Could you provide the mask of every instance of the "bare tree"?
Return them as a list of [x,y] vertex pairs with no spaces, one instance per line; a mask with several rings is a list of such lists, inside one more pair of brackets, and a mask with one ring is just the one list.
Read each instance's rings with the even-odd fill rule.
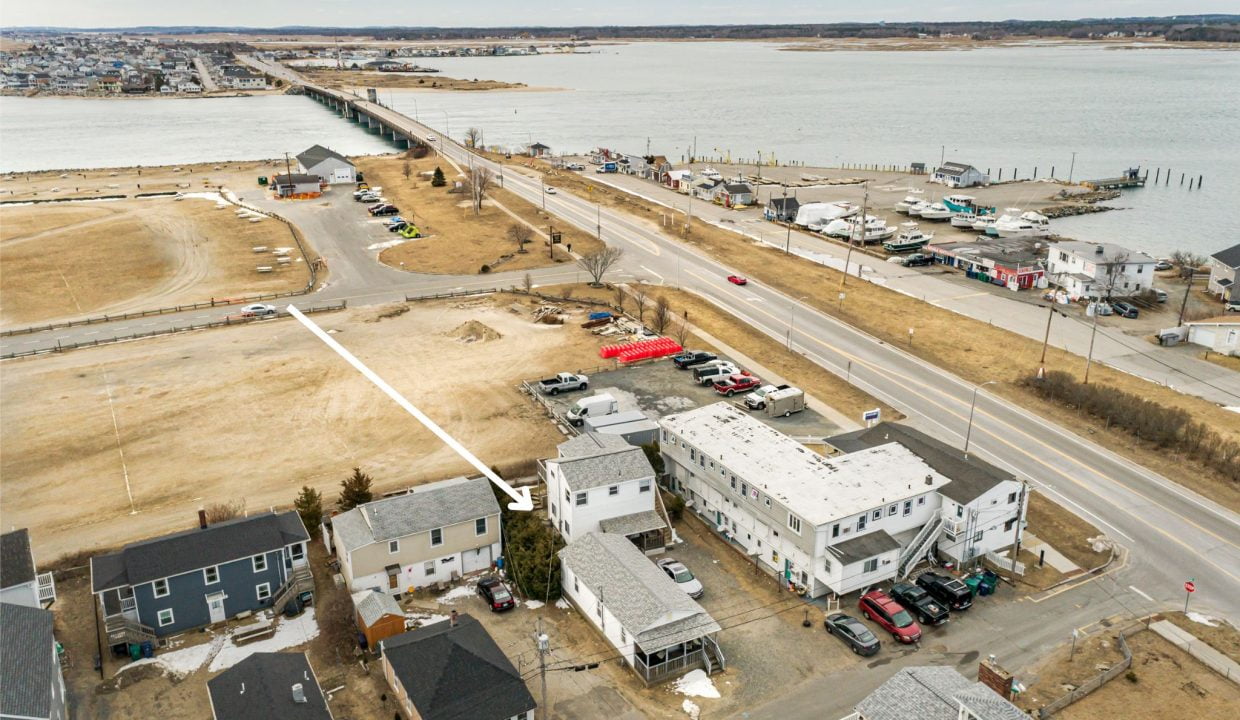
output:
[[1180,250],[1176,250],[1171,254],[1170,259],[1173,264],[1179,268],[1179,277],[1186,278],[1198,271],[1207,261],[1205,257],[1188,251]]
[[602,279],[608,270],[623,257],[623,250],[615,247],[604,247],[603,249],[583,255],[577,261],[579,266],[590,274],[593,286],[598,287],[602,285]]
[[659,296],[656,301],[654,312],[652,319],[652,328],[656,333],[663,334],[671,321],[672,315],[667,299],[663,296]]
[[624,305],[626,294],[624,287],[621,285],[617,284],[614,289],[614,293],[615,305],[621,314],[624,312]]
[[206,519],[209,524],[215,524],[239,517],[244,513],[245,505],[245,500],[241,498],[222,503],[213,503],[205,506]]
[[1124,276],[1126,267],[1129,257],[1128,253],[1122,252],[1111,258],[1104,267],[1105,295],[1105,299],[1109,300],[1117,289],[1117,285]]
[[519,253],[526,253],[524,246],[531,241],[532,235],[532,231],[527,225],[520,223],[514,223],[509,226],[507,233],[508,238],[517,244]]
[[465,187],[470,197],[475,216],[480,214],[483,200],[494,183],[494,176],[489,169],[480,167],[471,168],[465,180]]
[[639,322],[644,325],[644,314],[646,310],[647,294],[642,285],[635,285],[632,292],[636,305],[636,310]]
[[402,165],[402,174],[405,179],[409,180],[412,174],[412,169],[411,164],[406,160]]
[[532,288],[532,277],[528,272],[523,275],[523,286],[524,290],[527,294],[531,292]]
[[467,147],[474,148],[478,148],[480,145],[482,137],[482,132],[480,128],[472,127],[465,132],[465,138]]
[[689,325],[686,318],[681,318],[677,320],[675,331],[675,340],[682,348],[686,346],[687,339],[690,332]]

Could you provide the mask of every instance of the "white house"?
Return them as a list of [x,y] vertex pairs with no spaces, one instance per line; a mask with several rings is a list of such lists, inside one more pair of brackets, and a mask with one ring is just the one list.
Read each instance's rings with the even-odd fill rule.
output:
[[1240,276],[1240,243],[1231,247],[1213,254],[1209,260],[1210,274],[1208,286],[1209,293],[1217,295],[1221,300],[1227,300],[1233,297],[1240,297],[1240,295],[1235,295],[1235,283]]
[[[726,402],[662,418],[660,444],[672,489],[684,497],[688,506],[763,568],[814,598],[830,592],[841,595],[878,582],[902,578],[938,544],[941,555],[965,560],[1011,544],[1016,525],[1006,526],[1006,516],[1018,517],[1020,484],[995,472],[974,472],[975,463],[947,463],[947,453],[936,454],[903,438],[882,440],[872,436],[856,441],[856,449],[831,458],[814,453],[796,441]],[[1007,526],[1014,532],[1007,540],[995,529]],[[999,497],[1015,504],[990,504]],[[933,463],[918,452],[934,455]]]
[[1155,269],[1156,260],[1148,255],[1110,243],[1095,243],[1076,241],[1062,241],[1050,245],[1046,275],[1048,279],[1066,290],[1071,298],[1127,297],[1139,294],[1151,288]]
[[970,165],[954,162],[948,162],[934,170],[931,178],[932,182],[940,183],[954,188],[969,187],[989,184],[989,177]]
[[1233,315],[1188,322],[1184,324],[1188,327],[1188,342],[1202,346],[1212,351],[1225,355],[1240,356],[1240,316]]
[[721,628],[714,619],[623,536],[603,533],[587,533],[559,551],[563,593],[621,655],[623,660],[649,685],[698,668],[711,672],[724,667],[724,658],[715,637]]
[[0,535],[0,602],[38,608],[46,607],[54,601],[56,596],[53,576],[51,572],[38,573],[32,552],[27,529],[23,528]]
[[853,713],[842,720],[1027,720],[1030,716],[987,685],[979,681],[971,681],[953,668],[937,666],[915,666],[901,669],[857,704]]
[[630,445],[619,436],[593,433],[585,433],[558,445],[558,457],[539,462],[547,488],[548,510],[551,521],[568,543],[588,533],[601,531],[620,534],[630,538],[638,547],[650,552],[660,552],[671,542],[670,532],[655,485],[655,473],[641,448]]
[[328,148],[316,144],[296,156],[302,173],[317,176],[321,182],[331,184],[356,182],[356,168],[353,163],[343,156]]

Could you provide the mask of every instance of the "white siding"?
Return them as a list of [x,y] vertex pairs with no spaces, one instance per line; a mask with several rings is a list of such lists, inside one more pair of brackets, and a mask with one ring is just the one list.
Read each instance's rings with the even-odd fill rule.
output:
[[[556,460],[548,460],[546,477],[549,504],[554,510],[549,509],[554,526],[561,532],[567,542],[591,532],[600,531],[599,522],[608,519],[645,511],[653,511],[655,507],[654,494],[657,490],[652,476],[644,479],[648,481],[650,489],[640,493],[641,480],[632,480],[616,484],[618,494],[610,495],[609,485],[578,491],[567,483]],[[578,492],[586,492],[586,505],[577,505]]]
[[[620,652],[626,664],[633,666],[634,662],[635,646],[632,632],[622,628],[619,622],[605,606],[601,606],[594,591],[579,580],[567,566],[562,563],[562,585],[563,591],[587,620],[601,632],[612,646]],[[624,641],[620,641],[622,631],[624,635]]]
[[[1017,517],[1024,517],[1028,501],[1028,492],[1025,496],[1024,506],[1018,508],[1021,490],[1020,482],[1013,480],[1000,483],[964,507],[948,499],[944,499],[943,516],[947,523],[959,522],[962,529],[956,533],[956,540],[951,540],[950,527],[946,526],[939,540],[939,552],[960,562],[1011,546],[1015,536],[1015,526],[1008,528],[1007,523]],[[973,539],[981,532],[981,540]],[[1016,501],[1010,500],[1014,494]]]
[[[406,592],[410,587],[419,588],[453,580],[453,573],[459,578],[467,574],[487,569],[492,559],[500,555],[500,546],[498,542],[475,549],[470,549],[403,566],[399,574],[396,588],[389,588],[389,577],[386,571],[372,573],[352,579],[347,586],[354,592],[370,588],[394,592]],[[434,562],[434,571],[428,575],[425,571],[426,564]],[[344,570],[345,563],[341,563]]]

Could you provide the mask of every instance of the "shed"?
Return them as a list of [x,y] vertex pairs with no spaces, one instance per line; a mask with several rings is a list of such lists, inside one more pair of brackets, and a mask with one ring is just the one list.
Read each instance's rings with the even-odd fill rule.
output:
[[1210,350],[1225,355],[1240,356],[1240,316],[1233,315],[1188,322],[1188,342],[1205,347]]
[[404,632],[406,628],[404,612],[391,595],[372,588],[360,591],[352,595],[355,608],[355,621],[359,630],[366,639],[368,648],[375,649],[381,641]]
[[276,175],[271,182],[279,197],[285,198],[292,197],[318,197],[321,193],[321,182],[318,176],[304,173]]
[[551,148],[548,146],[539,142],[534,142],[527,147],[527,152],[530,157],[544,157]]
[[345,157],[328,148],[317,144],[297,155],[297,160],[304,174],[316,176],[321,182],[330,184],[343,183],[354,183],[357,179],[356,167]]
[[935,170],[930,180],[952,187],[968,187],[989,184],[989,177],[972,166],[967,164],[955,162],[946,162]]

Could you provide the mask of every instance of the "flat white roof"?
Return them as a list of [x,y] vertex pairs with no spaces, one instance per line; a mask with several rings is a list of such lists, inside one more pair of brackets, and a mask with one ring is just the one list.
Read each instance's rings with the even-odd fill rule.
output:
[[[662,418],[659,423],[670,432],[705,454],[749,484],[774,498],[812,524],[821,525],[940,488],[952,481],[928,465],[922,458],[896,442],[889,443],[830,459],[813,452],[793,439],[726,402],[722,402]],[[698,474],[710,474],[710,467],[697,469]]]

